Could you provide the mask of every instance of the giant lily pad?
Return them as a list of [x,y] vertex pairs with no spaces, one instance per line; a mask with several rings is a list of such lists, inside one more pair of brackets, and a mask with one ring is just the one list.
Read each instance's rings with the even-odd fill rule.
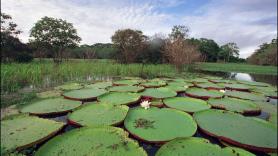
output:
[[152,103],[150,105],[155,107],[159,107],[159,108],[163,107],[164,103],[163,103],[162,99],[153,99],[149,102]]
[[269,84],[261,82],[251,81],[237,81],[240,83],[252,86],[259,86],[263,87],[270,86]]
[[46,91],[35,94],[38,96],[36,97],[43,98],[58,97],[61,96],[62,92],[63,91],[58,90],[49,90],[51,91]]
[[232,84],[226,83],[219,83],[219,85],[223,86],[228,89],[233,90],[243,91],[247,91],[251,88],[248,86],[243,84],[239,84],[233,83]]
[[256,106],[253,102],[249,100],[245,100],[234,98],[224,97],[226,98],[216,99],[209,99],[208,102],[211,105],[216,108],[224,109],[227,110],[244,114],[247,113],[260,113],[260,108]]
[[211,79],[208,81],[215,83],[227,83],[232,84],[230,83],[235,83],[235,81],[226,79]]
[[277,114],[270,114],[270,117],[268,119],[269,122],[277,126],[278,125],[277,120]]
[[223,95],[223,93],[215,90],[207,90],[202,88],[198,88],[192,87],[194,88],[188,88],[185,93],[187,93],[185,94],[191,97],[203,99],[216,98],[221,98]]
[[116,105],[128,105],[133,104],[139,101],[140,97],[140,95],[136,93],[129,93],[115,92],[111,92],[106,94],[105,94],[99,97],[98,96],[98,101],[105,103]]
[[173,98],[168,98],[163,100],[164,104],[168,107],[184,111],[190,113],[191,113],[207,109],[209,109],[211,106],[207,104],[207,102],[203,100],[187,97],[171,97]]
[[267,113],[270,114],[277,114],[277,106],[272,104],[269,102],[257,101],[252,102],[255,104],[260,108],[261,108],[262,111]]
[[57,122],[52,120],[44,119],[33,116],[29,116],[25,114],[19,114],[21,115],[16,115],[8,118],[2,121],[1,122],[1,155],[4,155],[5,153],[9,153],[15,150],[19,150],[25,148],[27,148],[44,141],[53,136],[60,130],[61,130],[64,125],[63,123]]
[[176,92],[180,93],[181,92],[185,92],[187,88],[188,87],[178,86],[172,85],[168,85],[164,87],[167,88]]
[[120,92],[139,92],[145,89],[143,88],[145,87],[137,86],[124,85],[122,86],[114,86],[109,88],[109,91]]
[[168,82],[168,86],[179,86],[184,87],[184,86],[188,87],[193,86],[193,84],[188,82],[178,82],[172,81],[174,82]]
[[74,101],[61,98],[55,98],[51,99],[48,99],[42,100],[26,105],[22,106],[20,110],[21,112],[30,113],[36,115],[48,115],[53,114],[64,113],[69,111],[80,106],[81,104],[81,102]]
[[218,138],[230,144],[246,148],[247,149],[267,152],[271,152],[277,150],[277,127],[276,127],[270,123],[248,117],[245,117],[239,114],[221,110],[215,110],[209,109],[211,110],[207,110],[194,113],[193,117],[196,121],[200,129],[207,134]]
[[277,93],[278,95],[277,91],[277,88],[275,87],[269,87],[271,86],[267,87],[260,87],[256,86],[256,87],[251,88],[251,91],[262,94],[269,97],[274,98],[278,99],[277,98]]
[[205,83],[196,83],[195,85],[198,87],[208,89],[218,89],[216,90],[224,89],[224,87],[216,84],[215,83],[207,82]]
[[237,98],[249,100],[258,101],[266,101],[266,99],[264,95],[255,93],[244,92],[238,91],[226,91],[225,94],[227,96]]
[[[240,152],[237,151],[239,150],[232,150],[224,148],[221,148],[220,146],[210,143],[209,140],[201,138],[189,137],[187,138],[178,138],[171,141],[165,144],[157,151],[156,156],[179,156],[177,155],[184,156],[234,156],[253,156],[252,154],[248,152],[244,150],[240,150]],[[252,155],[246,155],[246,153],[248,153]],[[243,155],[243,151],[245,152]]]
[[139,84],[140,81],[138,80],[117,80],[119,81],[114,81],[113,84],[116,85],[134,85]]
[[84,87],[80,84],[78,83],[68,83],[66,84],[55,87],[55,89],[66,91],[71,90],[80,89]]
[[111,127],[102,127],[96,128],[84,127],[82,128],[73,130],[62,135],[56,137],[51,140],[45,144],[37,151],[36,156],[69,156],[89,155],[100,156],[110,156],[108,155],[119,156],[127,155],[134,156],[147,156],[146,152],[140,147],[139,147],[138,143],[128,138],[128,134],[119,128]]
[[103,89],[93,88],[85,88],[87,89],[75,90],[64,93],[63,94],[64,97],[68,99],[80,101],[87,101],[96,99],[97,97],[101,95],[106,93],[107,91]]
[[200,78],[194,78],[196,79],[191,79],[190,82],[195,83],[204,83],[208,82],[208,79]]
[[140,84],[142,86],[148,88],[161,87],[166,85],[166,82],[161,80],[150,80],[152,81],[148,81]]
[[116,106],[107,104],[87,104],[76,110],[72,113],[70,114],[68,118],[70,123],[81,126],[95,126],[106,125],[104,126],[116,125],[120,124],[124,119],[128,111],[129,107],[124,105],[120,105]]
[[177,95],[178,94],[174,91],[168,88],[164,87],[159,87],[161,88],[149,88],[144,90],[141,94],[142,96],[147,97],[160,99],[164,98],[173,97]]
[[112,86],[112,82],[108,81],[106,82],[98,82],[91,84],[85,86],[85,88],[95,88],[104,89],[108,87]]
[[141,140],[154,143],[159,143],[168,141],[178,137],[188,137],[194,135],[197,129],[197,125],[190,115],[184,112],[173,109],[165,108],[161,108],[152,107],[146,110],[146,109],[139,107],[135,108],[131,108],[124,122],[125,128],[135,137]]
[[232,152],[233,153],[237,156],[256,156],[256,155],[252,153],[241,148],[233,147],[226,147],[224,148],[223,149],[223,150]]

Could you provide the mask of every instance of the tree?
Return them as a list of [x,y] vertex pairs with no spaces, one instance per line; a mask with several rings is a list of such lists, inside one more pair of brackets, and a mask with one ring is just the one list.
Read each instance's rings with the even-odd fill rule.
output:
[[171,34],[168,36],[173,40],[181,38],[184,39],[188,37],[189,29],[189,28],[183,25],[177,25],[173,26]]
[[117,55],[118,60],[122,63],[131,63],[135,61],[139,53],[146,47],[146,43],[147,37],[144,35],[143,35],[142,31],[129,29],[125,29],[121,30],[117,30],[113,36],[111,38],[114,45],[119,51],[119,55]]
[[81,39],[77,34],[77,30],[73,27],[72,23],[68,23],[67,21],[61,19],[57,19],[50,17],[44,17],[40,20],[39,20],[31,30],[30,38],[31,36],[30,42],[35,45],[39,46],[43,49],[47,48],[51,50],[54,62],[58,63],[62,61],[64,54],[63,54],[67,48],[72,48],[78,45],[78,44],[81,40]]
[[251,56],[247,58],[247,62],[252,64],[265,65],[277,65],[277,39],[273,39],[270,43],[264,43],[261,45],[259,47]]
[[176,66],[176,68],[180,73],[185,65],[188,64],[187,65],[191,64],[196,61],[199,60],[200,56],[200,54],[198,50],[198,46],[194,45],[193,43],[186,39],[186,38],[188,35],[188,29],[183,29],[187,27],[184,26],[174,26],[172,30],[172,32],[169,36],[169,39],[166,41],[164,49],[164,54],[170,63]]
[[14,61],[21,62],[27,62],[32,60],[33,58],[31,54],[31,49],[25,44],[20,41],[17,37],[21,32],[21,31],[17,29],[17,24],[14,23],[11,16],[4,13],[1,13],[1,61],[6,62]]
[[156,34],[152,36],[151,36],[147,42],[147,46],[138,56],[136,60],[136,62],[145,63],[150,63],[155,64],[162,63],[164,59],[163,56],[163,49],[166,41],[166,37],[162,34]]
[[239,49],[237,45],[235,44],[237,43],[228,43],[226,44],[221,46],[220,49],[219,56],[225,59],[223,60],[229,62],[231,57],[233,56],[234,57],[238,57],[239,55]]
[[217,60],[218,54],[220,50],[219,46],[218,45],[215,41],[211,39],[202,38],[200,39],[199,48],[200,52],[206,57],[206,61],[211,62],[216,62]]

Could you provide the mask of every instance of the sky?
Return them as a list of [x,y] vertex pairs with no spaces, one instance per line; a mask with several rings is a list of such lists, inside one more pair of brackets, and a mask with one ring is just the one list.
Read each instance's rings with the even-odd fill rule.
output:
[[190,37],[199,38],[208,38],[216,41],[220,45],[230,42],[234,42],[240,47],[240,57],[245,58],[249,56],[263,43],[268,42],[277,37],[277,0],[1,0],[1,11],[12,16],[14,22],[18,24],[18,28],[24,32],[18,36],[23,42],[28,42],[29,38],[30,30],[38,20],[45,16],[57,18],[61,18],[73,24],[82,40],[81,44],[107,43],[111,42],[111,37],[116,30],[128,28],[142,30],[145,35],[151,36],[157,33],[165,34],[169,34],[173,25],[185,25],[189,27],[190,31]]

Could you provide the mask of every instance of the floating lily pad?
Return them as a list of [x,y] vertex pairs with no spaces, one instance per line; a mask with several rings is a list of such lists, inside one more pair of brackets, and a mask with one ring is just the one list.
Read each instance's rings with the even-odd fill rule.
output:
[[226,147],[224,148],[223,149],[223,150],[232,152],[233,153],[237,156],[256,156],[256,155],[252,153],[241,148],[233,147]]
[[251,91],[258,93],[263,94],[266,96],[273,98],[277,98],[278,94],[277,96],[278,92],[277,94],[277,88],[275,87],[260,87],[256,86],[256,87],[251,88]]
[[206,76],[202,78],[204,78],[209,80],[213,79],[211,80],[222,80],[223,78],[222,77],[210,76]]
[[178,86],[172,85],[168,85],[164,87],[167,88],[176,92],[180,93],[181,92],[185,92],[187,88],[188,87]]
[[215,89],[220,90],[225,88],[225,87],[218,85],[214,83],[208,82],[204,83],[196,83],[195,85],[198,87],[206,89]]
[[68,112],[75,108],[79,107],[81,104],[81,102],[74,101],[61,98],[52,98],[50,99],[46,99],[42,100],[29,104],[25,105],[21,107],[20,111],[26,113],[30,113],[36,115],[46,115],[63,113]]
[[193,117],[197,123],[199,128],[204,132],[209,135],[216,137],[230,144],[246,148],[247,149],[266,152],[271,152],[277,150],[277,138],[277,128],[270,123],[261,121],[253,118],[243,116],[239,114],[221,110],[215,110],[209,109],[211,110],[207,110],[194,113]]
[[148,88],[146,89],[142,92],[140,94],[145,97],[155,98],[160,99],[164,98],[173,97],[177,95],[178,94],[174,91],[168,88],[164,87],[159,87],[161,88]]
[[219,83],[219,85],[223,86],[227,89],[234,90],[243,91],[247,91],[251,88],[249,86],[242,84],[238,84],[234,83],[230,84],[226,83]]
[[139,86],[135,86],[126,85],[122,86],[113,86],[109,88],[109,91],[120,92],[139,92],[144,90],[144,87]]
[[129,110],[128,114],[124,122],[125,128],[135,137],[146,142],[159,143],[168,141],[178,137],[188,137],[194,135],[197,129],[197,125],[190,115],[184,112],[173,109],[165,108],[161,108],[152,107],[146,110],[140,107],[136,107],[138,108],[133,108]]
[[208,81],[215,83],[227,83],[231,84],[232,83],[236,83],[232,80],[222,79],[211,79]]
[[37,151],[36,156],[50,156],[48,155],[57,156],[75,156],[84,155],[107,156],[112,155],[115,156],[122,156],[126,155],[135,156],[147,156],[146,152],[140,147],[139,147],[138,143],[129,138],[128,137],[126,132],[119,128],[111,127],[101,127],[97,128],[83,127],[84,128],[76,129],[72,130],[62,135],[60,135],[52,139],[45,144]]
[[97,97],[101,95],[106,93],[107,91],[103,89],[93,88],[87,88],[85,89],[75,90],[64,93],[63,94],[64,97],[68,99],[80,101],[87,101],[96,99]]
[[202,83],[209,82],[208,79],[200,78],[197,78],[189,80],[194,83]]
[[253,101],[254,105],[255,104],[260,108],[261,108],[262,111],[267,113],[270,114],[277,114],[277,106],[272,104],[269,102],[257,101]]
[[188,82],[168,82],[168,86],[179,86],[184,87],[184,86],[188,87],[193,86],[193,84]]
[[55,87],[55,89],[66,91],[70,90],[74,90],[83,88],[83,86],[81,84],[77,83],[69,83],[67,84],[66,84]]
[[202,88],[198,88],[192,87],[194,88],[188,88],[185,93],[187,93],[185,94],[191,97],[205,99],[205,100],[211,98],[221,98],[224,94],[221,92],[214,90],[207,90]]
[[163,107],[164,103],[163,103],[162,99],[152,99],[151,102],[150,106],[151,105],[152,106],[159,107],[159,108]]
[[[215,144],[210,143],[207,139],[191,137],[187,137],[189,138],[178,138],[171,141],[165,144],[157,151],[156,156],[179,156],[177,155],[184,156],[207,156],[211,155],[216,156],[254,156],[252,155],[244,155],[241,149],[239,153],[238,150],[223,149],[219,146]],[[246,153],[250,153],[248,152],[246,151]]]
[[263,86],[261,87],[271,86],[269,84],[261,82],[251,81],[253,82],[249,81],[237,81],[240,83],[252,86]]
[[207,109],[209,109],[211,106],[207,104],[207,102],[203,100],[187,97],[171,97],[173,98],[168,98],[163,100],[164,104],[168,107],[176,109],[190,113],[191,113]]
[[117,80],[119,81],[114,81],[113,84],[116,85],[135,85],[139,84],[140,81],[138,80]]
[[277,120],[277,114],[270,114],[270,117],[268,119],[269,122],[277,126],[278,125]]
[[153,80],[151,81],[149,81],[141,83],[140,85],[146,87],[144,88],[148,88],[161,87],[166,85],[166,82],[161,80],[155,80],[157,81]]
[[70,123],[75,124],[81,126],[95,126],[106,125],[104,126],[117,125],[119,124],[123,121],[127,114],[129,107],[124,105],[120,105],[116,106],[107,104],[87,104],[76,110],[72,113],[70,114],[68,118]]
[[259,107],[251,101],[249,100],[241,100],[241,99],[225,97],[226,98],[216,99],[209,99],[208,102],[211,105],[215,108],[223,109],[227,110],[244,114],[247,113],[260,113],[261,111]]
[[38,96],[36,97],[43,98],[58,97],[61,96],[62,92],[63,91],[58,90],[49,90],[51,91],[46,91],[35,94]]
[[128,105],[133,104],[139,101],[140,97],[140,95],[136,93],[129,93],[115,92],[111,92],[106,94],[105,94],[99,97],[98,96],[98,101],[105,103],[116,105]]
[[86,85],[85,88],[95,88],[104,89],[113,85],[112,82],[108,81],[106,82],[97,82],[93,84]]
[[25,114],[20,114],[11,117],[2,121],[1,122],[1,155],[2,155],[18,150],[25,148],[31,147],[34,145],[44,141],[53,136],[60,130],[61,130],[64,125],[63,123],[57,122],[52,120],[44,119],[33,116],[29,116]]
[[237,98],[249,100],[258,101],[266,101],[266,99],[264,95],[260,94],[247,92],[235,91],[226,91],[225,94],[227,96]]

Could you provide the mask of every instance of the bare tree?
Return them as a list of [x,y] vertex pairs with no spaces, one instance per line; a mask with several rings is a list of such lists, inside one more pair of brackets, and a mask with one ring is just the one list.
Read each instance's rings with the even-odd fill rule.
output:
[[183,66],[187,64],[191,64],[194,62],[199,60],[201,56],[201,55],[198,50],[198,46],[194,45],[187,40],[181,39],[183,38],[179,38],[173,41],[169,40],[168,39],[165,45],[164,52],[164,54],[167,58],[171,64],[175,65],[177,70],[180,72],[182,71]]

